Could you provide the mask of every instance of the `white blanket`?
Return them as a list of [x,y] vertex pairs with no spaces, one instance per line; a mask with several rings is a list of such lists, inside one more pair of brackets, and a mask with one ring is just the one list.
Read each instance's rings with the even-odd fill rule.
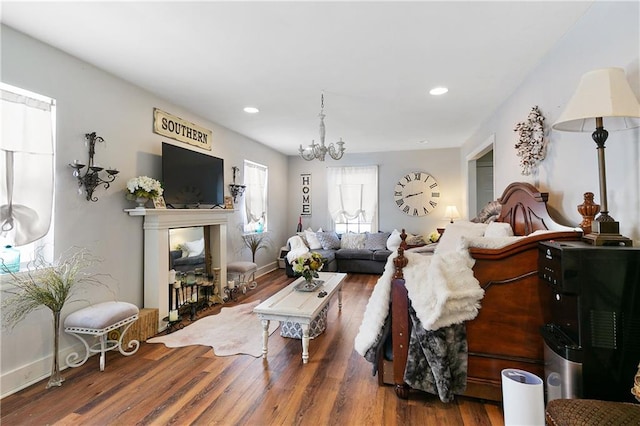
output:
[[301,237],[296,235],[288,239],[287,243],[291,250],[287,253],[286,258],[291,265],[295,259],[309,251],[309,248],[305,244]]
[[[408,260],[408,264],[403,270],[408,295],[414,309],[425,329],[432,330],[476,318],[484,292],[473,275],[472,268],[475,262],[465,246],[461,244],[455,250],[445,253],[428,256],[405,251],[404,255]],[[358,334],[355,339],[355,349],[363,356],[377,341],[389,310],[391,283],[394,272],[393,259],[397,257],[397,251],[388,257],[384,273],[379,279],[368,302]]]

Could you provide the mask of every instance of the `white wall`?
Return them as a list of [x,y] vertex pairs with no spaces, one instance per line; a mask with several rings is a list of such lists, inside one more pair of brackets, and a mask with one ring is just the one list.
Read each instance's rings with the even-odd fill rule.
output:
[[[583,194],[588,191],[594,192],[599,203],[599,193],[596,145],[591,138],[591,133],[569,133],[549,131],[547,158],[541,164],[538,176],[521,176],[515,146],[517,135],[513,130],[515,124],[525,120],[532,107],[537,104],[545,118],[545,126],[548,130],[558,118],[575,90],[582,75],[594,69],[610,67],[624,68],[636,96],[640,96],[640,2],[597,2],[587,13],[542,60],[537,67],[513,94],[474,135],[464,146],[461,153],[461,160],[466,168],[465,158],[486,140],[491,134],[495,134],[494,168],[497,196],[512,181],[527,181],[550,193],[549,205],[572,225],[578,225],[582,219],[576,208],[583,200]],[[606,146],[606,158],[609,208],[612,216],[620,222],[620,233],[634,240],[634,246],[640,245],[640,129],[610,133]]]
[[[460,150],[456,149],[423,150],[360,154],[345,154],[342,160],[306,161],[298,157],[289,157],[289,180],[288,221],[290,235],[295,232],[301,207],[301,196],[300,173],[312,173],[312,217],[303,217],[303,227],[332,229],[327,207],[326,167],[333,167],[363,165],[378,165],[379,195],[379,231],[388,231],[405,228],[409,233],[427,235],[448,222],[443,218],[446,205],[455,204],[461,213],[464,199],[461,170],[459,160]],[[393,198],[395,184],[406,174],[414,171],[422,171],[431,174],[439,184],[441,195],[440,203],[431,214],[420,217],[407,216],[397,208]],[[392,147],[393,141],[388,142]],[[345,146],[348,150],[348,141]]]
[[[202,118],[90,65],[7,27],[1,26],[2,82],[54,98],[57,102],[57,122],[55,232],[55,256],[73,246],[85,247],[102,259],[95,272],[109,274],[105,288],[92,288],[78,296],[86,300],[68,306],[63,312],[63,316],[92,302],[117,299],[141,305],[143,300],[143,218],[132,218],[122,210],[135,206],[125,199],[125,182],[132,177],[144,175],[161,178],[161,142],[166,139],[152,132],[153,108],[156,107],[214,131],[212,155],[225,159],[225,180],[228,185],[232,179],[231,166],[241,167],[245,159],[269,166],[269,232],[276,243],[270,250],[261,250],[256,261],[262,269],[275,268],[280,242],[285,239],[286,218],[277,211],[286,204],[285,184],[287,177],[287,157],[267,147]],[[1,395],[6,394],[46,376],[50,372],[52,347],[52,322],[48,311],[44,310],[33,314],[11,331],[3,330],[1,336]],[[77,193],[77,183],[67,164],[75,159],[86,159],[88,155],[83,135],[93,130],[107,142],[96,147],[96,161],[120,169],[118,178],[109,190],[100,189],[96,191],[99,202],[89,202]],[[249,260],[251,255],[243,246],[240,237],[240,214],[236,213],[229,220],[228,258]],[[77,340],[63,333],[61,344],[63,355]]]

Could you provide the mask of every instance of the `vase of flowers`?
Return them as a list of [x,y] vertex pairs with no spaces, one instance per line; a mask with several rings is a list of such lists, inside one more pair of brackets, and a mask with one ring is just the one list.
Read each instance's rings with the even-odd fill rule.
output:
[[127,180],[127,199],[136,201],[137,205],[137,208],[144,208],[147,201],[153,199],[163,194],[163,189],[159,181],[147,176],[141,176]]
[[314,278],[318,278],[319,276],[318,272],[321,271],[324,265],[324,259],[318,252],[307,252],[294,260],[292,264],[293,271],[298,275],[301,275],[307,283],[313,283]]
[[73,298],[81,286],[88,284],[101,284],[98,275],[88,271],[97,260],[85,250],[81,250],[66,253],[54,264],[49,264],[40,255],[32,262],[29,271],[22,273],[9,272],[11,285],[2,289],[2,299],[1,308],[3,326],[10,330],[14,327],[32,312],[40,308],[45,307],[51,311],[53,318],[53,359],[51,373],[46,388],[61,386],[64,379],[60,373],[59,362],[59,342],[61,311],[69,301]]

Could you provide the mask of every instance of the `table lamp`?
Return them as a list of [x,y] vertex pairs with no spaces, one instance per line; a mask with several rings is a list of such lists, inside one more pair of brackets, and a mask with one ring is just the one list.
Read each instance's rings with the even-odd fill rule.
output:
[[460,218],[460,215],[456,207],[456,206],[451,205],[446,207],[444,218],[450,220],[450,223],[453,223],[454,219],[456,219]]
[[594,245],[631,245],[631,240],[619,234],[619,224],[610,216],[607,201],[606,169],[605,162],[605,142],[608,136],[608,132],[605,127],[612,131],[635,128],[640,126],[640,105],[627,80],[623,68],[606,68],[590,71],[583,75],[576,91],[558,120],[552,127],[556,130],[574,132],[585,132],[594,130],[591,136],[597,145],[598,159],[599,183],[601,211],[599,215],[592,224],[592,232],[583,238]]

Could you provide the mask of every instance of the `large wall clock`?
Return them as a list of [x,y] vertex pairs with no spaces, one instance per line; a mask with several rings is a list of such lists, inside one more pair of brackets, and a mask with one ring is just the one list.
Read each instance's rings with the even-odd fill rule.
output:
[[440,193],[437,181],[429,174],[423,172],[412,172],[402,177],[396,184],[394,192],[394,200],[397,207],[406,214],[412,216],[423,216],[428,214],[434,210],[437,205],[440,198]]

